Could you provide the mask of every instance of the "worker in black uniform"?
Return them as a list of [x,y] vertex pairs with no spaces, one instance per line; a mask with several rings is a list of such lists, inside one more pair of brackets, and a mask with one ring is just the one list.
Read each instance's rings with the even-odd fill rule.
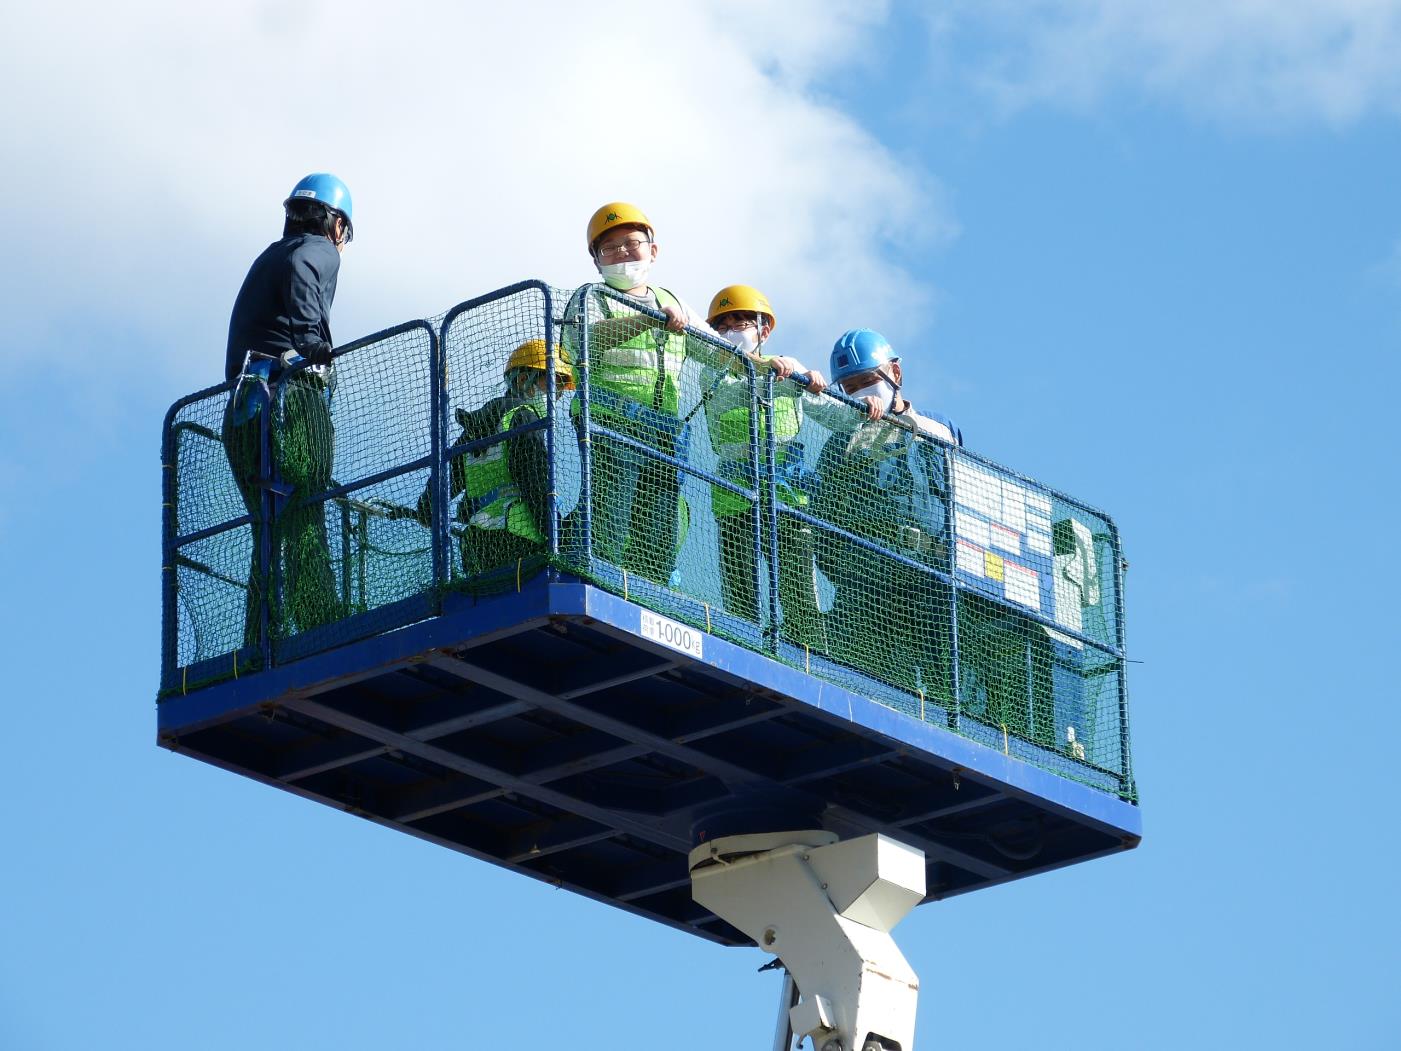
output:
[[[223,439],[229,463],[253,522],[253,548],[246,609],[245,645],[257,645],[260,633],[260,608],[270,583],[263,569],[264,492],[272,486],[271,557],[266,567],[282,566],[281,607],[269,610],[270,632],[282,636],[340,619],[344,612],[331,568],[323,502],[311,502],[331,485],[334,438],[329,402],[332,385],[332,341],[328,318],[335,294],[341,252],[353,235],[351,196],[345,184],[332,174],[314,173],[300,180],[284,203],[286,217],[282,238],[267,247],[254,261],[237,296],[230,320],[225,377],[236,385],[224,414]],[[268,416],[271,464],[264,462],[263,426]]]

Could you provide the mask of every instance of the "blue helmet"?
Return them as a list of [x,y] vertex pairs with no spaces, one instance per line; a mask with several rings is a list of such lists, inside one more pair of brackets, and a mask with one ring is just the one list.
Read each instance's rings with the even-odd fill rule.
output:
[[348,223],[353,223],[351,194],[345,183],[337,177],[328,173],[313,173],[302,178],[294,187],[284,203],[284,207],[296,199],[309,199],[319,201],[343,216]]
[[834,345],[830,359],[831,380],[834,384],[847,377],[875,369],[889,362],[900,360],[889,343],[880,333],[870,329],[851,329],[840,337]]

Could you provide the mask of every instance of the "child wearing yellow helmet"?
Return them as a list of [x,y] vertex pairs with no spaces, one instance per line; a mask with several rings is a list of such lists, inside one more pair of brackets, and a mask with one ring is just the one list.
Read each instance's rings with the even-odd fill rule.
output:
[[[823,651],[811,529],[787,515],[778,519],[778,572],[783,638]],[[766,356],[765,351],[777,319],[768,298],[754,286],[735,284],[721,289],[711,299],[708,315],[710,325],[741,352],[773,370],[780,377],[807,372],[809,392],[818,393],[826,386],[823,376],[792,358]],[[753,622],[760,623],[756,586],[751,502],[723,486],[711,486],[711,504],[717,528],[721,590],[726,610]],[[752,391],[746,378],[732,373],[716,384],[705,404],[710,444],[717,458],[717,474],[733,484],[753,489],[758,481],[750,441],[750,416],[762,391]],[[809,503],[803,480],[812,475],[803,462],[803,445],[798,439],[805,405],[822,412],[828,402],[805,395],[794,383],[776,385],[773,412],[778,497],[786,505],[802,508]],[[757,421],[760,441],[766,440],[766,421],[762,413]]]
[[[503,369],[504,391],[476,409],[457,408],[455,415],[461,431],[449,448],[449,499],[462,498],[456,512],[462,575],[467,590],[480,594],[504,589],[545,566],[548,556],[546,540],[550,510],[548,452],[544,429],[524,430],[531,424],[546,417],[550,369],[554,371],[556,399],[575,389],[571,359],[560,345],[550,352],[544,339],[524,341],[514,348]],[[425,525],[431,520],[431,493],[426,488],[414,513],[388,505],[392,518],[410,513]],[[473,442],[485,442],[457,453],[452,451]]]
[[[566,308],[565,346],[577,355],[584,326],[588,333],[589,412],[593,421],[664,457],[684,459],[689,427],[681,412],[682,371],[688,357],[700,348],[683,333],[687,326],[709,332],[705,319],[669,290],[649,283],[651,269],[659,254],[652,222],[639,207],[625,202],[609,202],[594,212],[587,225],[587,249],[602,281],[577,290]],[[686,515],[678,469],[604,433],[590,435],[590,540],[593,553],[604,561],[665,586],[676,565]],[[664,323],[643,312],[644,308],[664,315]]]

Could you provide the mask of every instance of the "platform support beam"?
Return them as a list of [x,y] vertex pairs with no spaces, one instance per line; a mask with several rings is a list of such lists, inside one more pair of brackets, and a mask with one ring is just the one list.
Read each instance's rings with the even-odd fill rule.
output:
[[780,958],[802,997],[788,1012],[793,1036],[812,1039],[814,1051],[912,1051],[919,981],[888,932],[925,896],[925,859],[921,852],[878,833],[840,842],[833,833],[817,830],[722,837],[694,848],[689,856],[694,899],[753,939],[760,948]]

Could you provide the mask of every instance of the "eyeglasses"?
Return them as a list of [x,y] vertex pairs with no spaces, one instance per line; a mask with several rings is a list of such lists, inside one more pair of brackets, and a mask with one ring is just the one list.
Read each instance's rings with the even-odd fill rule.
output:
[[605,259],[617,259],[640,254],[645,247],[653,242],[647,238],[636,237],[627,239],[616,244],[598,247],[597,252],[599,257]]
[[719,318],[712,326],[718,332],[743,331],[757,329],[758,325],[754,318]]

